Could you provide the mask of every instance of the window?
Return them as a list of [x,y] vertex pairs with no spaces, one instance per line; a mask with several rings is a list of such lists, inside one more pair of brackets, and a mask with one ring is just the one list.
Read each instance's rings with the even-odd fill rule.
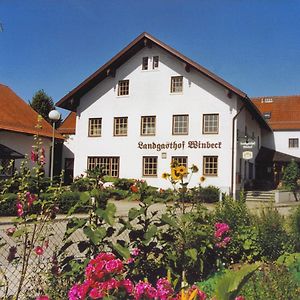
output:
[[289,138],[289,148],[298,148],[299,146],[299,139],[297,138]]
[[90,118],[89,121],[89,125],[88,136],[93,137],[100,137],[101,135],[102,122],[102,118]]
[[114,136],[127,136],[128,121],[128,117],[115,117],[114,120]]
[[189,116],[187,115],[173,115],[173,125],[172,134],[175,135],[184,135],[188,134],[188,122]]
[[219,114],[204,114],[203,117],[203,134],[218,134],[219,130]]
[[129,94],[129,80],[121,80],[120,82],[119,80],[118,87],[118,96],[130,95]]
[[172,156],[172,162],[177,161],[178,164],[183,166],[187,168],[188,168],[187,157],[188,156]]
[[218,156],[204,156],[203,159],[203,175],[210,176],[217,176],[218,174]]
[[261,103],[273,103],[273,99],[271,98],[262,98],[261,101]]
[[142,60],[142,70],[148,70],[148,57],[143,57]]
[[119,177],[119,157],[88,157],[88,170],[92,170],[95,168],[100,168],[101,171],[106,175],[114,177]]
[[141,117],[141,135],[155,135],[156,123],[156,116],[145,116]]
[[171,87],[170,92],[173,93],[181,93],[183,90],[183,76],[175,76],[171,77]]
[[159,65],[159,56],[153,56],[153,66],[152,64],[153,69],[157,69]]
[[266,119],[266,120],[271,118],[271,112],[264,112],[263,115],[264,119]]
[[157,176],[157,156],[149,156],[147,157],[143,157],[143,176]]
[[0,159],[0,177],[8,177],[13,175],[14,169],[14,160],[12,159]]

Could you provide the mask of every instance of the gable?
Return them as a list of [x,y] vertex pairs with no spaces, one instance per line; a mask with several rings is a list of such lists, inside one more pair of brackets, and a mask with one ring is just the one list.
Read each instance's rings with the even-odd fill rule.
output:
[[70,112],[69,114],[64,120],[60,126],[60,127],[56,130],[62,134],[75,134],[76,124],[76,113],[74,112]]
[[147,33],[142,33],[133,41],[110,60],[60,100],[56,105],[63,108],[75,111],[80,102],[82,97],[101,82],[107,78],[110,77],[114,78],[122,65],[138,53],[141,49],[148,48],[152,49],[153,45],[162,49],[182,63],[186,72],[188,73],[192,70],[199,73],[220,85],[222,87],[227,91],[227,96],[231,98],[233,93],[242,99],[247,108],[255,117],[262,126],[270,129],[269,127],[260,114],[256,107],[252,103],[245,93],[240,90],[208,70],[185,56]]
[[74,110],[79,100],[85,93],[107,77],[108,76],[114,76],[120,66],[126,61],[135,55],[137,52],[146,47],[151,48],[153,44],[165,50],[185,64],[186,71],[188,72],[192,68],[217,82],[228,89],[228,90],[237,94],[242,97],[246,97],[246,94],[200,65],[185,56],[147,33],[143,33],[133,41],[110,60],[65,96],[61,100],[57,102],[57,106],[71,110]]
[[[174,105],[183,106],[188,101],[189,105],[201,106],[210,110],[220,110],[223,102],[224,106],[234,109],[236,101],[236,96],[228,97],[223,87],[217,84],[212,80],[193,70],[186,72],[184,64],[159,47],[153,46],[150,48],[145,48],[141,50],[119,67],[118,71],[114,77],[107,77],[92,89],[82,96],[77,111],[78,113],[87,110],[92,114],[102,112],[106,109],[120,110],[124,110],[136,108],[142,109],[143,107],[151,109],[153,107],[163,107],[167,105]],[[182,77],[183,91],[180,95],[172,94],[170,90],[172,77],[178,77]],[[129,95],[125,96],[118,96],[118,90],[119,82],[127,79],[129,88]],[[149,62],[149,70],[142,70],[142,62],[145,57]],[[158,57],[159,63],[159,67],[153,70],[152,65],[153,57]]]

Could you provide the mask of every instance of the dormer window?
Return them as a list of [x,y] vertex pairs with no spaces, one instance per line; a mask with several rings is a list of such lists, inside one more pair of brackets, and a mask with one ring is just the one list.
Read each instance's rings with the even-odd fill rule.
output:
[[263,115],[264,119],[268,120],[269,119],[271,118],[271,112],[264,112]]
[[263,103],[273,103],[273,99],[271,98],[264,98],[260,101]]

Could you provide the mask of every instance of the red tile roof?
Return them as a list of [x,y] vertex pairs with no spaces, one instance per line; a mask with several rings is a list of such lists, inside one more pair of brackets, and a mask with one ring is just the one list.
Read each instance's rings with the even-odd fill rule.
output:
[[[34,128],[37,124],[38,117],[38,113],[33,110],[29,105],[18,96],[7,86],[0,84],[0,130],[4,130],[16,132],[33,135],[38,133],[41,136],[48,137],[52,138],[52,126],[43,119],[42,119],[41,123],[42,127],[41,129]],[[55,130],[55,137],[59,139],[63,139],[62,135]]]
[[71,112],[65,119],[61,125],[57,130],[62,134],[75,134],[76,122],[76,114],[75,112]]
[[295,95],[291,96],[272,96],[258,97],[252,98],[253,103],[255,104],[262,114],[271,112],[271,118],[266,120],[271,127],[274,131],[287,130],[300,130],[300,95]]

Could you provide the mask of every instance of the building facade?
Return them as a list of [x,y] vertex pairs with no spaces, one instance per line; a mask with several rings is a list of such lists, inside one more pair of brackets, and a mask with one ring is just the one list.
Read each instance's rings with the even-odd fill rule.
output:
[[275,187],[279,184],[282,177],[284,167],[293,159],[300,164],[300,149],[299,145],[300,133],[300,95],[295,95],[293,96],[268,96],[253,98],[252,100],[272,129],[272,132],[267,132],[263,131],[262,145],[263,147],[259,156],[258,155],[258,160],[264,160],[265,167],[260,177],[267,178],[273,182]]
[[[42,144],[45,150],[45,164],[44,169],[47,176],[49,175],[50,165],[50,151],[52,139],[52,127],[43,118],[41,121],[41,128],[36,127],[38,120],[38,114],[11,89],[7,86],[0,84],[0,163],[1,169],[0,174],[0,178],[4,178],[12,175],[14,170],[19,168],[22,161],[26,156],[30,158],[30,154],[33,149],[34,141],[34,135],[38,134],[42,140]],[[59,133],[55,131],[55,137],[57,141],[63,142],[63,138]],[[13,168],[10,168],[11,161],[13,161]],[[32,166],[32,162],[29,160],[29,166]]]
[[[198,186],[201,175],[206,177],[204,185],[214,185],[220,187],[224,192],[233,193],[244,185],[246,181],[255,178],[255,159],[260,147],[262,131],[272,131],[246,94],[191,60],[147,33],[143,33],[108,62],[57,103],[60,107],[68,109],[76,113],[76,133],[72,138],[72,151],[74,155],[74,176],[80,175],[89,169],[99,166],[103,168],[108,176],[145,179],[151,185],[164,188],[170,187],[169,183],[161,178],[162,172],[169,172],[171,160],[176,160],[189,167],[194,164],[199,167],[199,172],[191,178],[190,186]],[[242,143],[247,144],[252,156],[244,160]]]

